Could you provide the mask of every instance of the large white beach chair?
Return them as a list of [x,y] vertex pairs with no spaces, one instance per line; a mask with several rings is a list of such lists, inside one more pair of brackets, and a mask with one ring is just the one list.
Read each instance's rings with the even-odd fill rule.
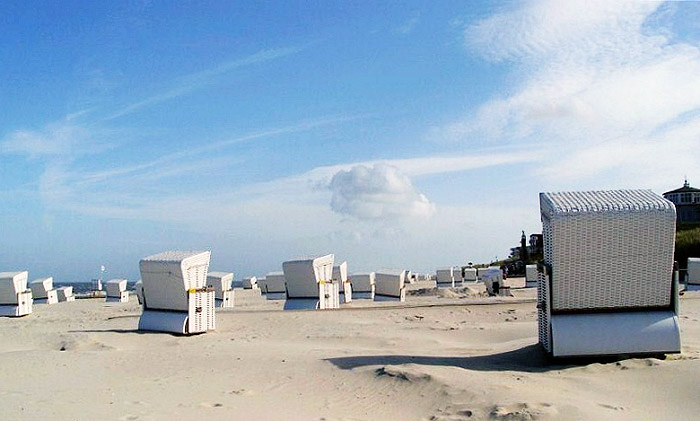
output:
[[73,286],[64,286],[56,288],[57,296],[59,302],[70,302],[75,301],[76,298],[73,294]]
[[700,290],[700,258],[691,258],[693,257],[687,259],[687,271],[686,286],[686,290],[691,291],[695,291]]
[[215,293],[212,288],[208,288],[206,284],[210,255],[210,251],[169,251],[144,258],[139,263],[143,288],[143,312],[139,321],[139,330],[161,331],[182,334],[200,333],[215,329]]
[[262,292],[263,292],[268,300],[284,300],[287,298],[286,287],[286,280],[284,272],[276,271],[267,273],[265,278],[260,279]]
[[539,340],[547,352],[556,357],[600,355],[680,353],[680,335],[677,312],[677,284],[673,276],[673,257],[676,214],[674,204],[649,190],[617,190],[584,192],[540,193],[540,204],[544,241],[544,265],[539,277],[538,300]]
[[234,274],[229,272],[209,272],[207,275],[207,286],[214,289],[215,293],[215,307],[228,308],[234,307],[234,292],[232,288]]
[[339,265],[333,266],[332,281],[339,285],[339,294],[340,304],[348,303],[352,301],[353,295],[353,291],[351,283],[348,279],[347,262],[345,261]]
[[464,281],[467,282],[476,282],[478,278],[477,277],[477,272],[476,268],[468,267],[464,269]]
[[436,270],[436,283],[438,288],[453,287],[455,286],[454,276],[452,266],[447,268],[441,268]]
[[375,301],[395,301],[404,302],[406,298],[405,276],[405,272],[401,270],[380,270],[375,273]]
[[39,278],[33,281],[29,284],[32,294],[34,304],[54,304],[58,303],[57,291],[53,287],[53,277],[48,277],[46,278]]
[[371,273],[355,274],[351,275],[350,278],[353,294],[353,299],[368,299],[373,300],[375,293],[375,272],[369,272]]
[[334,257],[333,253],[321,256],[284,262],[283,269],[287,284],[287,298],[284,309],[334,309],[339,308],[339,285],[332,280]]
[[32,291],[27,289],[28,271],[20,271],[18,272],[0,272],[0,316],[7,316],[14,317],[23,316],[32,313]]
[[537,287],[538,281],[538,274],[537,265],[526,265],[525,271],[525,275],[526,280],[525,287]]
[[127,290],[127,279],[113,279],[106,282],[106,302],[128,302],[129,298],[129,294]]

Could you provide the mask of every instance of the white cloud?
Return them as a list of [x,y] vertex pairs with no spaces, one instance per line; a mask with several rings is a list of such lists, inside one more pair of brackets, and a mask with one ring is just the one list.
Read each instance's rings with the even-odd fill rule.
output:
[[361,219],[378,220],[388,220],[407,217],[429,217],[435,212],[435,207],[424,195],[417,191],[409,178],[403,174],[395,167],[382,164],[377,164],[371,167],[360,165],[355,166],[348,170],[338,171],[332,178],[329,185],[332,192],[331,209],[336,212]]
[[468,142],[474,139],[489,139],[500,144],[516,145],[526,142],[541,142],[543,163],[536,171],[546,182],[569,185],[584,182],[588,188],[603,184],[614,187],[627,182],[643,186],[659,186],[659,174],[671,174],[677,180],[679,174],[697,169],[700,134],[696,120],[700,110],[700,52],[697,44],[671,41],[670,28],[654,27],[658,20],[651,19],[660,4],[651,2],[561,1],[546,0],[516,3],[515,7],[485,19],[468,28],[465,33],[466,45],[489,60],[514,66],[509,79],[519,81],[511,92],[483,104],[474,112],[462,119],[433,130],[434,137]]
[[66,121],[59,121],[48,125],[41,130],[17,130],[5,136],[0,143],[0,150],[5,153],[28,155],[33,158],[47,156],[64,156],[80,154],[90,151],[100,150],[105,146],[103,142],[105,133]]

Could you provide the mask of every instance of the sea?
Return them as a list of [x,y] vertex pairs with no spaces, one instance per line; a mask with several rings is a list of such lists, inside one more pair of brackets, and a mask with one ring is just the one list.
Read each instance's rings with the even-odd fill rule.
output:
[[[73,294],[81,294],[90,292],[96,290],[97,283],[95,279],[91,281],[85,281],[63,282],[54,282],[54,287],[67,286],[73,286]],[[136,281],[127,281],[127,290],[133,290],[136,283]],[[105,290],[106,281],[102,281],[102,289]]]

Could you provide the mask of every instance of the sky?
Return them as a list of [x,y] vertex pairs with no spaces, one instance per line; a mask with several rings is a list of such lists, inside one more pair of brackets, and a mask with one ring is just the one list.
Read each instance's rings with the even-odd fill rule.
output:
[[56,281],[84,281],[98,276],[101,264],[107,268],[106,278],[139,279],[138,259],[166,250],[212,250],[211,270],[232,271],[238,278],[280,270],[283,261],[306,255],[334,253],[338,261],[347,260],[350,273],[389,267],[433,272],[438,267],[505,258],[522,233],[541,232],[538,192],[549,191],[649,188],[660,194],[681,186],[686,176],[692,185],[700,186],[700,2],[531,1],[343,2],[64,1],[0,2],[0,239],[0,271],[29,270],[30,279],[52,275]]

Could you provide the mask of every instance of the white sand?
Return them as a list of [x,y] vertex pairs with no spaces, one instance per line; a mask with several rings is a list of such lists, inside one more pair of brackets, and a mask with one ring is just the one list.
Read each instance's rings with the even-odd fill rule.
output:
[[[134,297],[129,303],[109,303],[96,299],[34,307],[35,313],[25,318],[0,318],[0,419],[48,419],[71,420],[106,419],[170,420],[189,419],[336,420],[589,419],[697,419],[700,415],[700,293],[686,294],[681,300],[683,354],[661,359],[633,359],[558,365],[549,365],[538,347],[534,290],[514,290],[514,298],[441,298],[437,296],[410,296],[404,308],[391,308],[392,303],[382,303],[382,308],[369,308],[369,303],[353,302],[352,309],[321,312],[307,311],[281,312],[282,301],[268,301],[236,289],[236,308],[217,313],[217,331],[190,337],[136,332],[140,309]],[[411,285],[413,290],[426,284]]]

